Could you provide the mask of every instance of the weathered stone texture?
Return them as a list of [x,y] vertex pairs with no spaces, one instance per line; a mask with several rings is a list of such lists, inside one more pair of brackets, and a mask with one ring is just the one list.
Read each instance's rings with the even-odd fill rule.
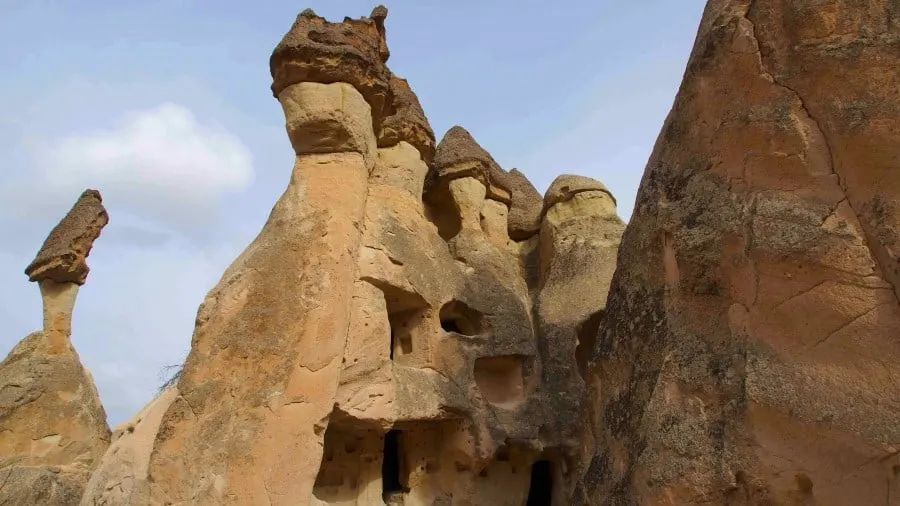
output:
[[617,217],[616,200],[603,183],[586,177],[562,174],[541,197],[521,171],[506,172],[465,128],[452,127],[438,144],[415,93],[387,68],[386,9],[378,6],[368,18],[333,23],[304,10],[271,56],[272,90],[284,110],[286,130],[296,156],[290,182],[257,237],[233,263],[199,309],[190,353],[178,380],[111,436],[95,388],[69,341],[75,298],[88,273],[85,258],[108,219],[97,192],[89,189],[47,240],[26,274],[41,285],[45,329],[24,339],[0,365],[0,504],[165,505],[209,504],[480,505],[900,505],[900,53],[900,5],[890,0],[709,0],[678,96],[648,162],[629,226]]
[[263,231],[227,271],[201,307],[190,354],[178,385],[179,395],[163,417],[150,462],[149,473],[153,500],[202,504],[255,504],[259,503],[282,504],[310,497],[322,450],[322,434],[331,411],[339,377],[350,315],[351,293],[366,197],[368,170],[363,158],[356,152],[297,156],[291,183],[274,208]]
[[112,434],[110,446],[98,463],[85,487],[84,495],[79,498],[81,506],[150,505],[150,486],[147,480],[150,457],[162,418],[172,403],[179,395],[177,387],[171,386],[162,392],[132,419],[117,427]]
[[[272,56],[273,88],[284,110],[288,134],[297,156],[291,181],[255,242],[233,263],[199,309],[191,350],[177,385],[164,393],[133,420],[116,431],[115,440],[89,483],[81,504],[470,504],[523,505],[528,499],[533,466],[558,485],[552,488],[558,505],[567,502],[583,464],[584,386],[575,357],[577,334],[585,319],[603,309],[607,281],[588,287],[576,310],[559,317],[551,309],[561,306],[558,282],[581,268],[552,261],[542,305],[553,326],[551,338],[535,323],[534,304],[539,288],[542,217],[553,245],[546,251],[563,259],[563,244],[596,243],[608,247],[617,241],[615,208],[606,194],[604,204],[542,214],[542,198],[521,172],[506,173],[466,130],[455,126],[435,148],[434,135],[412,89],[385,67],[384,12],[377,10],[370,19],[333,24],[305,11]],[[609,278],[615,260],[605,249],[582,267]]]
[[327,84],[342,82],[354,86],[371,105],[376,134],[383,118],[393,114],[393,101],[390,72],[385,64],[389,57],[384,22],[388,12],[384,7],[376,7],[369,18],[354,19],[346,18],[340,23],[332,23],[317,15],[310,9],[304,10],[270,56],[270,68],[273,81],[272,90],[276,98],[289,86],[303,82]]
[[383,120],[378,140],[378,147],[382,148],[392,146],[402,141],[406,141],[417,149],[426,163],[432,163],[435,152],[435,136],[418,99],[406,80],[392,75],[391,82],[395,113]]
[[513,168],[506,179],[511,195],[508,223],[508,230],[510,238],[517,241],[525,240],[534,235],[540,230],[542,209],[542,199],[539,193],[523,173]]
[[646,169],[633,216],[624,235],[605,317],[600,325],[590,378],[596,453],[582,480],[578,502],[597,504],[895,504],[900,494],[898,449],[900,445],[900,305],[898,299],[896,235],[900,197],[900,73],[900,35],[891,20],[891,1],[865,1],[711,0],[707,7],[683,82]]
[[556,178],[548,189],[544,197],[543,204],[543,208],[545,212],[557,203],[571,200],[578,193],[594,191],[605,193],[615,207],[616,201],[611,192],[600,182],[588,177],[576,175],[565,174]]
[[94,241],[99,237],[102,229],[108,222],[108,214],[103,206],[100,193],[95,190],[85,190],[73,207],[48,236],[35,258],[25,271],[31,281],[52,280],[61,283],[69,282],[83,285],[88,275],[89,268],[86,262]]
[[354,152],[363,156],[366,166],[370,168],[374,165],[376,154],[375,138],[372,128],[371,108],[357,90],[347,83],[322,84],[311,82],[303,82],[286,87],[278,96],[286,118],[286,126],[292,146],[297,156],[322,153],[345,152]]

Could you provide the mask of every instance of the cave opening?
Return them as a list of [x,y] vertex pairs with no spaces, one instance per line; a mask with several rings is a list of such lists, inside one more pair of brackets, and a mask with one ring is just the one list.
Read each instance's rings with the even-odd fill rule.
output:
[[419,295],[407,292],[395,287],[380,285],[384,295],[390,334],[389,349],[389,356],[392,361],[399,356],[410,355],[413,351],[414,336],[426,313],[428,305]]
[[482,315],[465,304],[459,301],[454,300],[444,305],[439,312],[439,317],[441,326],[444,331],[450,333],[454,333],[467,336],[474,336],[482,333]]
[[551,461],[546,460],[540,460],[533,464],[531,472],[531,479],[528,497],[526,506],[551,506],[552,502],[552,490],[553,482]]
[[397,430],[390,430],[385,434],[382,464],[382,498],[387,503],[391,498],[404,492],[404,488],[401,479],[401,432]]

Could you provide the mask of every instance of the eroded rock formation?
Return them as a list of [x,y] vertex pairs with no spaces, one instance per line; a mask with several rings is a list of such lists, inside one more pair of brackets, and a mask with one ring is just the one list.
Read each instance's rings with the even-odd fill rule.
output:
[[86,191],[26,271],[44,295],[45,329],[24,339],[0,366],[0,504],[164,505],[211,504],[598,505],[900,504],[900,272],[897,229],[900,224],[900,50],[900,8],[888,0],[803,2],[787,0],[710,0],[681,89],[650,158],[628,230],[616,214],[616,199],[601,182],[575,175],[560,175],[542,197],[519,170],[506,171],[463,127],[454,126],[439,143],[411,86],[387,68],[386,9],[378,6],[368,18],[331,23],[306,9],[271,56],[272,91],[281,104],[295,157],[291,180],[259,235],[227,270],[198,310],[190,354],[178,379],[110,438],[96,390],[69,342],[74,297],[89,272],[85,260],[107,219],[97,192]]
[[77,505],[90,473],[108,445],[110,435],[105,413],[90,373],[84,369],[70,339],[72,314],[79,287],[85,283],[89,269],[85,262],[94,241],[109,220],[97,190],[87,190],[63,219],[52,231],[26,272],[31,281],[39,282],[43,303],[44,329],[29,335],[18,344],[0,365],[0,504],[20,504]]
[[[284,110],[287,131],[296,155],[292,179],[260,234],[227,271],[199,309],[191,351],[179,381],[115,434],[113,443],[90,482],[82,504],[525,504],[530,494],[566,502],[587,456],[583,442],[585,388],[575,357],[579,330],[592,324],[602,310],[622,226],[609,193],[574,190],[545,202],[520,171],[505,171],[461,126],[450,129],[439,144],[409,83],[388,71],[384,8],[377,8],[369,18],[331,23],[305,10],[271,56],[273,90]],[[566,308],[561,284],[580,271],[577,246],[601,253],[582,266],[593,281],[584,285],[580,304]]]
[[900,499],[900,323],[897,242],[900,211],[900,30],[897,3],[883,0],[806,2],[783,0],[713,0],[708,4],[681,88],[646,169],[633,215],[623,239],[605,318],[600,326],[591,379],[597,453],[586,473],[581,500],[591,504],[739,504],[896,505]]

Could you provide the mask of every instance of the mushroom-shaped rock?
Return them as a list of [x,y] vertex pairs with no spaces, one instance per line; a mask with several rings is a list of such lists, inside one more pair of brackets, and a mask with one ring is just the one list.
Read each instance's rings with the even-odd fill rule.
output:
[[423,160],[427,163],[431,163],[435,153],[435,136],[418,99],[406,80],[392,75],[391,82],[394,114],[384,119],[378,139],[378,147],[390,147],[404,140],[418,149]]
[[506,180],[511,196],[511,203],[508,218],[508,230],[510,238],[517,241],[526,239],[536,234],[540,228],[542,205],[542,199],[540,194],[523,173],[516,169],[512,169],[507,175]]
[[72,312],[79,287],[86,281],[89,269],[85,262],[93,243],[109,220],[98,191],[87,190],[47,238],[36,258],[25,270],[31,281],[39,281],[44,307],[44,330],[31,334],[21,341],[0,364],[0,484],[0,504],[37,504],[76,505],[91,471],[108,446],[110,435],[105,413],[91,375],[83,366],[70,340]]
[[493,158],[474,138],[467,130],[459,126],[453,126],[444,136],[436,149],[434,160],[434,168],[426,181],[426,191],[445,185],[451,180],[466,177],[472,177],[481,181],[487,189],[487,197],[509,204],[510,200],[510,194],[506,180],[508,175]]
[[564,174],[557,177],[552,183],[548,189],[544,197],[543,209],[545,213],[549,208],[558,203],[570,200],[577,194],[585,192],[599,191],[608,195],[615,207],[616,202],[614,197],[604,184],[594,179],[584,176]]
[[381,119],[392,113],[393,102],[391,96],[390,73],[385,64],[389,56],[385,34],[384,21],[387,15],[387,9],[380,5],[373,10],[371,17],[358,19],[345,18],[341,23],[332,23],[308,9],[302,12],[270,56],[270,71],[273,79],[272,90],[277,98],[286,87],[303,82],[312,82],[324,84],[344,82],[352,85],[361,93],[371,107],[376,132]]
[[74,206],[51,232],[43,244],[36,257],[24,271],[31,281],[38,282],[49,280],[59,283],[75,283],[81,286],[85,283],[89,270],[86,260],[91,250],[93,243],[99,236],[103,227],[108,223],[108,215],[103,205],[100,193],[96,190],[88,189],[83,192]]

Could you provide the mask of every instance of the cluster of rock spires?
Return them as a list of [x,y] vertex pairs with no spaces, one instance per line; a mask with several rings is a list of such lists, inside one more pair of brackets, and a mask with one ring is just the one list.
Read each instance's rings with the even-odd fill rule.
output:
[[368,18],[332,23],[304,10],[271,56],[272,90],[283,107],[295,158],[292,178],[259,235],[231,266],[200,307],[190,353],[179,380],[111,435],[92,380],[71,345],[71,313],[78,288],[87,278],[86,256],[108,219],[97,192],[88,190],[50,236],[27,272],[44,297],[44,330],[24,339],[0,366],[0,504],[351,504],[462,505],[699,504],[900,504],[900,86],[900,8],[887,0],[808,2],[784,0],[710,0],[680,91],[648,164],[628,229],[616,215],[616,200],[601,183],[581,176],[560,176],[542,198],[521,172],[504,170],[461,126],[450,129],[439,144],[413,91],[387,68],[386,9],[378,6]]

